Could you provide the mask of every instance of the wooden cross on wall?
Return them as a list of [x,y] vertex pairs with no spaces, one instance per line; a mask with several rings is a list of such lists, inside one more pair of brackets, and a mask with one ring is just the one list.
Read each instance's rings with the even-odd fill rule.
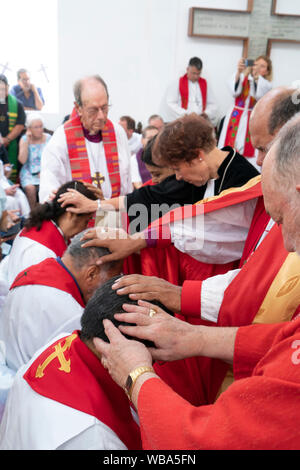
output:
[[242,40],[244,45],[243,52],[243,57],[248,57],[252,59],[265,54],[270,55],[273,42],[300,43],[300,17],[296,15],[284,15],[276,13],[276,0],[248,0],[248,5],[247,10],[229,10],[198,8],[191,8],[190,12],[189,29],[188,34],[192,37],[233,39]]

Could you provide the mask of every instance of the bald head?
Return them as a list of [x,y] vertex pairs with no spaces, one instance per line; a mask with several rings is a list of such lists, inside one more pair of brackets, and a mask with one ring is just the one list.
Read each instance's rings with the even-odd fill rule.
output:
[[293,93],[290,89],[283,87],[278,87],[270,91],[259,100],[252,112],[250,120],[250,128],[251,140],[254,147],[258,152],[257,163],[261,167],[269,146],[276,135],[270,133],[269,121],[275,104],[285,99]]
[[75,107],[80,118],[83,126],[91,135],[95,135],[104,129],[108,116],[108,112],[109,108],[108,101],[109,98],[106,84],[100,76],[96,75],[94,76],[86,77],[77,81],[74,86]]

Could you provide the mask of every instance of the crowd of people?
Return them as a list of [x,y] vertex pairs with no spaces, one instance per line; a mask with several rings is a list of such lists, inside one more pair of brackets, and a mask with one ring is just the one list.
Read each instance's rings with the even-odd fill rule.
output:
[[109,119],[109,88],[100,75],[83,77],[74,82],[74,106],[61,124],[50,133],[45,127],[42,110],[45,101],[41,89],[31,84],[27,69],[18,70],[18,84],[10,88],[6,76],[0,75],[1,178],[0,185],[2,259],[0,263],[0,450],[95,450],[300,449],[300,436],[295,422],[300,385],[300,303],[299,278],[300,108],[297,89],[272,86],[272,64],[268,56],[259,56],[252,65],[241,59],[229,85],[234,103],[221,120],[211,86],[202,76],[203,63],[197,56],[190,59],[185,74],[170,84],[165,101],[169,120],[153,113],[144,126],[129,115],[121,115],[117,123]]

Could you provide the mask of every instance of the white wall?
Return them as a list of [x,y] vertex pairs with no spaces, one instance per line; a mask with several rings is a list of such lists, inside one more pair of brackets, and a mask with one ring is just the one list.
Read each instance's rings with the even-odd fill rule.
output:
[[[145,125],[149,116],[160,111],[161,100],[169,82],[184,72],[189,58],[193,56],[200,56],[204,63],[203,76],[209,80],[220,106],[220,116],[224,115],[232,100],[228,92],[226,82],[236,68],[236,64],[242,53],[242,42],[237,40],[201,39],[187,37],[189,7],[238,8],[245,8],[248,0],[109,0],[59,0],[58,6],[59,94],[60,108],[58,113],[45,116],[48,127],[54,129],[72,109],[73,97],[72,88],[74,81],[84,75],[98,73],[103,76],[109,87],[112,106],[110,113],[110,118],[117,121],[123,113],[131,116]],[[285,85],[300,78],[290,76],[288,67],[289,51],[283,57],[280,53],[280,78]],[[294,50],[291,57],[295,59]]]

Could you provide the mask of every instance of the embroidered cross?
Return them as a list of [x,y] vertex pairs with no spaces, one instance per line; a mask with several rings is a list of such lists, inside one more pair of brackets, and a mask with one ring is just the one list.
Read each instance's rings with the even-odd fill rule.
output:
[[100,172],[96,172],[94,176],[92,178],[93,183],[96,183],[96,186],[99,188],[97,189],[101,189],[101,186],[105,180],[105,178]]
[[71,361],[66,359],[64,355],[65,351],[70,349],[71,344],[78,334],[73,334],[66,338],[63,347],[61,342],[55,345],[53,353],[48,356],[43,363],[38,366],[36,371],[35,378],[42,378],[44,375],[44,370],[54,359],[58,359],[60,365],[59,370],[63,371],[70,374],[71,366]]

